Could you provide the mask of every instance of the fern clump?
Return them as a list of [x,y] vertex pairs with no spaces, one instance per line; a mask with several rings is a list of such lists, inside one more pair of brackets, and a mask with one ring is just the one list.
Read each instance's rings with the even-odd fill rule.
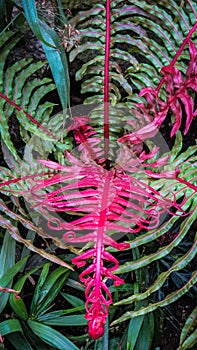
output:
[[[197,113],[195,99],[197,88],[196,10],[190,0],[185,3],[159,1],[153,5],[151,1],[108,1],[94,6],[90,10],[80,13],[70,21],[68,28],[76,28],[73,33],[79,33],[78,47],[68,45],[71,61],[79,57],[87,60],[76,73],[76,79],[82,81],[82,91],[90,96],[83,102],[97,104],[87,116],[72,115],[72,110],[52,117],[52,104],[41,104],[38,93],[38,103],[33,104],[35,94],[48,86],[49,90],[53,88],[49,80],[37,81],[34,87],[24,78],[17,102],[13,94],[15,81],[25,70],[31,73],[43,64],[30,65],[30,61],[20,61],[11,70],[12,84],[7,88],[10,67],[5,70],[2,96],[5,124],[1,135],[6,135],[2,147],[5,161],[10,169],[2,168],[1,193],[11,196],[12,205],[1,202],[1,225],[8,230],[14,238],[39,254],[72,270],[74,264],[80,269],[79,280],[85,287],[85,318],[88,322],[89,336],[96,340],[106,334],[111,327],[125,321],[128,327],[123,338],[117,340],[126,349],[149,349],[152,343],[154,323],[155,311],[172,303],[185,294],[195,290],[197,278],[195,267],[191,269],[192,262],[196,255],[196,237],[193,233],[188,240],[188,233],[196,219],[196,150],[193,145],[187,151],[182,150],[183,138],[188,132]],[[36,247],[21,235],[16,224],[18,219],[29,230],[35,232],[44,239],[51,239],[56,247],[68,248],[73,254],[64,260]],[[16,116],[21,127],[21,138],[28,141],[23,154],[19,156],[9,136],[8,124],[9,110],[16,111]],[[161,127],[168,117],[172,117],[170,137],[176,139],[171,151],[160,143],[156,145],[155,141]],[[189,325],[193,324],[193,320],[186,323],[180,344],[184,344]],[[173,292],[165,287],[170,277],[174,284]],[[25,211],[20,204],[20,196],[25,200]],[[139,332],[133,336],[133,326]],[[147,336],[141,340],[140,331]],[[116,307],[121,305],[120,312]],[[184,127],[183,136],[180,131]]]

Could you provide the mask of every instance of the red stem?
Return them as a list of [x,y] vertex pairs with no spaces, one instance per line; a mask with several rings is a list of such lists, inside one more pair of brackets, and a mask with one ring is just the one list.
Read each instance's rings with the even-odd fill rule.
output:
[[112,172],[110,170],[107,175],[104,186],[103,190],[103,194],[102,198],[100,215],[98,227],[97,241],[96,244],[96,289],[98,294],[97,297],[99,295],[100,291],[100,282],[101,278],[100,273],[101,263],[102,261],[101,252],[103,248],[103,238],[105,233],[106,217],[107,210],[108,206],[107,201],[108,203],[108,195],[110,191],[110,189],[109,188],[112,176]]
[[81,141],[82,145],[83,143],[86,149],[89,154],[90,158],[91,159],[95,161],[99,160],[98,159],[98,158],[95,153],[94,150],[94,148],[90,146],[90,145],[85,137],[81,131],[80,133],[80,139],[81,137],[80,143]]
[[[169,67],[173,67],[175,64],[178,58],[181,54],[184,49],[185,45],[187,44],[191,37],[194,32],[196,31],[197,27],[197,22],[196,22],[192,29],[189,32],[185,39],[184,39],[182,44],[178,50],[175,56],[171,62],[169,66]],[[160,91],[161,87],[165,81],[165,77],[164,79],[163,77],[159,84],[157,88],[156,89],[157,94]]]
[[177,180],[181,183],[186,185],[186,186],[191,188],[192,189],[196,192],[197,192],[197,186],[194,185],[190,183],[182,178],[176,177],[176,181]]
[[[54,175],[54,171],[52,172],[47,172],[35,174],[25,176],[17,178],[16,178],[0,183],[0,187],[8,186],[9,185],[13,183],[18,183],[16,182],[23,181],[29,179],[34,179],[38,177],[42,177],[46,175],[48,176],[49,175]],[[1,177],[0,178],[0,179],[4,180]],[[2,189],[1,191],[3,191]],[[6,189],[5,191],[7,191]]]
[[0,97],[4,99],[8,104],[14,106],[19,112],[22,111],[23,111],[23,112],[29,120],[39,128],[44,131],[47,135],[51,136],[55,139],[56,139],[53,134],[52,134],[46,129],[36,120],[29,114],[26,112],[21,108],[13,101],[11,100],[5,95],[0,92]]
[[106,26],[105,47],[105,53],[104,74],[104,152],[106,160],[108,158],[109,150],[109,67],[110,47],[110,0],[106,0]]

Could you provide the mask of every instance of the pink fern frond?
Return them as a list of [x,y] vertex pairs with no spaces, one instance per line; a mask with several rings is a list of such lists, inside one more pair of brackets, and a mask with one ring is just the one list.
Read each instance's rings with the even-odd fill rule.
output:
[[90,124],[90,120],[89,116],[75,117],[77,116],[73,117],[73,122],[67,129],[68,132],[71,131],[73,132],[76,144],[78,145],[78,149],[81,153],[83,150],[83,158],[86,153],[86,155],[87,159],[91,159],[95,161],[96,162],[101,161],[104,151],[100,145],[101,143],[100,137],[96,136],[96,132],[92,126]]
[[[164,121],[169,111],[173,112],[175,117],[175,121],[170,134],[172,138],[179,129],[182,122],[183,109],[184,109],[186,116],[184,135],[188,132],[193,119],[197,114],[197,112],[194,108],[194,101],[191,95],[191,90],[197,92],[197,50],[196,46],[189,38],[195,29],[196,31],[197,24],[194,27],[188,35],[188,39],[184,41],[184,45],[179,52],[180,56],[184,46],[188,43],[189,47],[190,60],[189,61],[185,77],[184,78],[178,68],[174,67],[176,60],[173,60],[170,65],[162,67],[161,72],[163,76],[160,83],[156,89],[149,87],[143,88],[138,95],[146,99],[146,103],[136,104],[136,108],[139,109],[139,113],[146,117],[147,121],[147,125],[132,133],[122,136],[118,141],[123,143],[128,141],[132,144],[139,144],[145,140],[154,137],[157,133],[161,125]],[[165,85],[165,100],[160,98],[159,93],[162,85]]]
[[[154,178],[160,176],[177,179],[178,171],[164,172],[159,174],[143,169],[143,160],[149,159],[148,154],[143,154],[139,162],[133,160],[129,152],[125,152],[129,157],[124,156],[112,169],[107,170],[90,159],[88,164],[72,156],[67,152],[67,162],[72,161],[72,164],[65,166],[49,161],[39,161],[45,166],[58,172],[46,179],[38,179],[36,184],[31,189],[34,205],[38,205],[42,213],[50,213],[48,224],[49,229],[54,231],[62,231],[63,238],[67,244],[77,245],[92,242],[93,247],[79,256],[73,258],[72,263],[80,268],[85,267],[80,275],[80,279],[86,286],[86,317],[88,321],[89,333],[95,340],[103,334],[109,306],[112,302],[112,297],[104,279],[111,279],[115,285],[121,285],[124,281],[112,273],[118,268],[118,261],[106,250],[105,246],[110,246],[118,250],[128,249],[130,245],[124,242],[119,243],[112,237],[115,233],[120,239],[124,234],[139,232],[143,229],[151,229],[159,226],[161,215],[166,212],[171,213],[172,207],[180,211],[182,206],[176,202],[176,197],[172,193],[171,198],[166,198],[149,184],[144,175]],[[53,212],[77,213],[81,213],[82,217],[73,219],[68,222],[60,218],[53,217]],[[157,165],[155,160],[155,167],[166,163],[168,159],[164,157]],[[138,177],[134,176],[137,168]],[[152,154],[157,154],[155,149]]]
[[[72,262],[79,267],[86,265],[87,259],[91,258],[92,262],[80,275],[80,279],[86,286],[86,314],[85,316],[88,321],[89,331],[89,335],[95,339],[96,339],[103,335],[104,331],[104,327],[108,313],[109,306],[112,302],[112,297],[110,292],[103,280],[104,277],[110,278],[114,283],[114,285],[119,285],[124,283],[124,280],[112,274],[112,271],[118,268],[119,265],[117,260],[109,253],[105,251],[103,246],[100,250],[98,247],[91,249],[84,253],[80,256],[73,258]],[[105,260],[115,264],[113,267],[107,268],[103,265]]]

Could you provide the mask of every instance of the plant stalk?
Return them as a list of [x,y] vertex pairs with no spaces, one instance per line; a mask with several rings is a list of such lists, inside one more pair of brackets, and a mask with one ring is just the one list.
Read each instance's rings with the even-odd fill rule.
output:
[[[179,56],[180,56],[186,45],[189,41],[192,35],[197,29],[197,22],[196,22],[192,29],[189,32],[187,36],[183,41],[182,44],[178,50],[176,54],[170,64],[169,67],[173,67],[175,64]],[[165,80],[165,78],[163,78],[160,82],[157,88],[156,89],[157,94],[160,91],[161,87],[163,84]]]
[[36,120],[29,114],[26,112],[13,101],[11,100],[5,95],[0,92],[0,98],[2,98],[9,104],[13,106],[14,106],[19,113],[22,112],[23,112],[28,119],[34,124],[48,135],[48,136],[53,137],[54,140],[54,135],[51,133],[45,128]]
[[106,25],[105,46],[105,52],[104,73],[104,155],[106,159],[108,159],[109,151],[109,67],[110,47],[110,0],[106,0]]

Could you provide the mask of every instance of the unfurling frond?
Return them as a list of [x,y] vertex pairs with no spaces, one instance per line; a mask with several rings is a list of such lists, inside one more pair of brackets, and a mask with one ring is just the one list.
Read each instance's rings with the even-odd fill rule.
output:
[[[120,264],[110,253],[106,251],[106,247],[112,247],[119,250],[127,249],[131,246],[125,242],[118,243],[117,240],[129,233],[138,233],[142,230],[157,229],[161,222],[161,217],[167,213],[180,216],[183,212],[182,208],[187,198],[181,198],[178,192],[177,196],[169,190],[167,196],[156,190],[150,183],[151,177],[155,178],[155,174],[143,168],[149,165],[156,168],[166,165],[170,157],[165,157],[151,163],[146,163],[151,156],[143,151],[137,160],[129,147],[122,146],[117,157],[117,163],[110,169],[103,167],[104,162],[94,157],[97,153],[92,146],[94,143],[97,150],[97,139],[93,128],[84,125],[76,118],[74,134],[78,143],[80,139],[79,147],[81,155],[79,159],[68,152],[66,153],[67,165],[65,166],[53,161],[39,160],[41,164],[49,169],[56,171],[55,175],[45,179],[37,179],[36,183],[29,192],[33,207],[38,207],[44,217],[48,219],[48,228],[54,232],[61,232],[66,243],[76,246],[91,242],[94,246],[71,261],[79,267],[87,266],[80,275],[80,279],[86,286],[86,317],[89,322],[89,335],[96,339],[103,334],[105,321],[108,314],[108,308],[112,301],[111,293],[105,282],[105,278],[110,278],[116,286],[121,284],[125,281],[113,274]],[[178,171],[167,170],[160,173],[160,178],[170,180],[178,185]],[[59,217],[53,217],[53,212],[70,214],[70,218],[67,222]],[[71,219],[73,214],[80,215],[80,218]],[[152,150],[152,156],[158,150]],[[114,265],[108,268],[109,263]],[[87,153],[90,148],[92,153]],[[91,263],[86,262],[91,258]],[[181,199],[181,203],[176,200]]]

